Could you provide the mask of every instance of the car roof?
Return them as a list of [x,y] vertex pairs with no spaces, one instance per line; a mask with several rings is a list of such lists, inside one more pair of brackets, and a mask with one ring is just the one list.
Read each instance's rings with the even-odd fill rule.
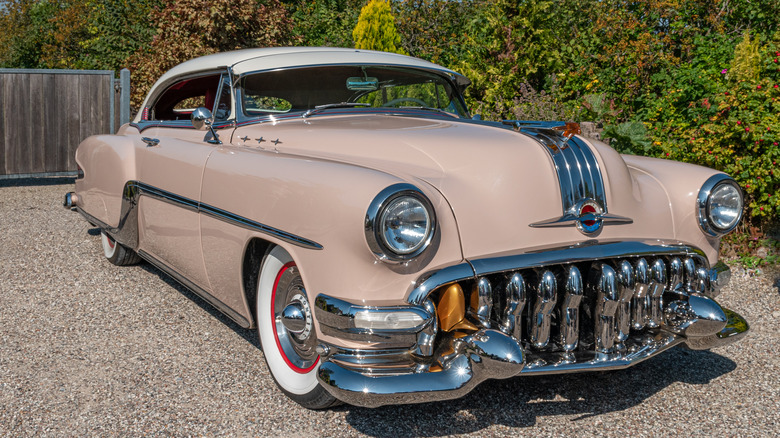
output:
[[176,66],[163,75],[157,82],[154,88],[176,76],[227,67],[232,69],[234,74],[239,75],[255,71],[270,70],[282,68],[321,65],[360,64],[391,65],[413,67],[441,72],[451,76],[460,87],[466,87],[470,82],[465,76],[443,67],[417,58],[393,53],[367,50],[330,47],[278,47],[274,48],[255,48],[212,54],[186,61]]

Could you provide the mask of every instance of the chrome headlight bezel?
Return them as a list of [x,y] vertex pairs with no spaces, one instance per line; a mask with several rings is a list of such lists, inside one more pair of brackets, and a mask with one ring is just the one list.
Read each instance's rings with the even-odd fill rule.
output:
[[[437,224],[436,215],[431,202],[416,186],[406,183],[398,183],[390,186],[380,192],[372,201],[365,216],[365,224],[364,228],[366,240],[370,249],[376,257],[383,261],[401,263],[415,259],[423,253],[430,245],[437,231]],[[415,245],[414,250],[407,252],[400,252],[387,243],[383,237],[382,218],[389,206],[401,198],[410,198],[421,205],[427,214],[428,219],[427,232],[421,240],[419,245]]]
[[[697,215],[700,227],[708,236],[719,237],[729,233],[738,225],[742,217],[744,206],[744,196],[742,191],[738,184],[730,177],[724,174],[716,174],[709,178],[703,185],[699,192],[696,203]],[[735,189],[739,199],[739,207],[736,212],[735,220],[731,223],[725,226],[720,225],[712,217],[712,196],[722,189]]]

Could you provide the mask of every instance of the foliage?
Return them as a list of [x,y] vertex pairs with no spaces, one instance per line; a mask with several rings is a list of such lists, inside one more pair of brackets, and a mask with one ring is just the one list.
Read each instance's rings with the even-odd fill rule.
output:
[[54,25],[49,18],[57,14],[57,4],[48,1],[22,0],[12,0],[4,4],[4,9],[0,14],[0,25],[4,31],[0,33],[0,67],[7,68],[46,68],[47,66],[43,59],[44,47],[50,43],[50,38],[53,33]]
[[[776,40],[759,46],[761,61],[757,80],[746,80],[727,75],[729,69],[724,69],[709,88],[714,94],[688,102],[683,108],[679,103],[668,111],[659,110],[656,114],[660,120],[650,119],[654,140],[663,147],[664,155],[673,159],[695,163],[721,170],[733,176],[743,189],[746,199],[747,224],[757,226],[777,219],[780,212],[780,176],[776,172],[780,158],[780,69],[778,62],[780,56],[780,41]],[[687,94],[682,88],[671,92],[670,96]],[[743,47],[738,46],[733,59],[739,59]]]
[[202,55],[245,48],[277,46],[291,43],[292,23],[285,8],[276,0],[268,0],[261,2],[254,0],[179,0],[167,3],[163,8],[151,12],[149,20],[158,24],[156,34],[149,45],[136,51],[127,61],[133,74],[132,104],[140,106],[151,85],[165,72],[179,63]]
[[[520,1],[501,0],[493,2],[478,3],[478,13],[466,28],[468,50],[457,68],[474,82],[466,94],[472,102],[481,101],[492,107],[504,99],[513,99],[524,82],[536,89],[548,88],[553,81],[554,75],[562,69],[565,55],[575,45],[581,23],[586,19],[580,10],[592,2],[588,0],[575,0],[567,2],[541,1]],[[559,41],[567,41],[573,45],[563,47]],[[506,118],[511,114],[502,114]]]
[[353,47],[352,32],[357,23],[363,0],[300,0],[293,9],[292,18],[294,23],[293,34],[305,46],[320,46]]
[[353,31],[353,39],[355,43],[355,47],[359,49],[374,50],[406,54],[400,43],[401,39],[397,31],[393,14],[390,5],[387,0],[370,0],[368,4],[362,8],[357,24]]
[[759,41],[756,39],[751,39],[749,32],[745,32],[743,40],[735,47],[734,58],[728,71],[728,75],[738,81],[754,81],[758,79],[761,67],[761,57],[759,53]]
[[15,0],[6,4],[6,9],[0,13],[0,23],[7,31],[0,35],[0,65],[5,67],[34,68],[122,69],[126,57],[152,38],[152,28],[146,16],[158,0],[117,0],[105,3],[95,0]]
[[646,126],[638,121],[633,120],[613,125],[607,125],[602,133],[602,137],[611,140],[609,144],[620,153],[639,155],[646,155],[651,147],[651,141],[648,139]]
[[472,16],[479,11],[480,0],[463,0],[459,1],[443,0],[401,0],[392,2],[393,11],[397,19],[397,28],[402,37],[401,45],[408,54],[448,67],[454,67],[460,60],[465,52],[466,46],[466,28]]
[[553,85],[550,93],[543,90],[539,91],[527,83],[521,83],[512,100],[500,100],[491,105],[479,101],[475,107],[475,113],[479,114],[486,120],[500,121],[507,118],[517,120],[549,120],[562,121],[579,120],[582,110],[581,106],[568,104],[558,100],[557,88]]

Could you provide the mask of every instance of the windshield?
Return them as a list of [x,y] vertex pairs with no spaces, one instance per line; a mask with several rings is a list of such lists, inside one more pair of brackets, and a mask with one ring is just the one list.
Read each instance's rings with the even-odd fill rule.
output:
[[348,65],[288,69],[250,74],[242,78],[240,82],[243,112],[248,117],[305,111],[324,105],[336,108],[344,104],[359,110],[367,107],[376,108],[409,108],[447,113],[459,117],[469,117],[459,93],[447,79],[434,73],[408,68]]

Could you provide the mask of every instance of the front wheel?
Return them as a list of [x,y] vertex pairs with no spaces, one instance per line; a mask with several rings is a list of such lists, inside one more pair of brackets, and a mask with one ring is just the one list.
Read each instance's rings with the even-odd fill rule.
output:
[[269,369],[278,387],[292,400],[309,409],[323,409],[338,404],[337,400],[320,385],[317,379],[317,370],[321,361],[315,350],[317,340],[313,325],[312,312],[299,270],[291,256],[282,247],[275,247],[266,257],[260,269],[256,307],[260,342]]
[[134,251],[117,242],[105,232],[101,230],[101,239],[104,255],[109,262],[118,266],[125,266],[139,263],[141,259]]

